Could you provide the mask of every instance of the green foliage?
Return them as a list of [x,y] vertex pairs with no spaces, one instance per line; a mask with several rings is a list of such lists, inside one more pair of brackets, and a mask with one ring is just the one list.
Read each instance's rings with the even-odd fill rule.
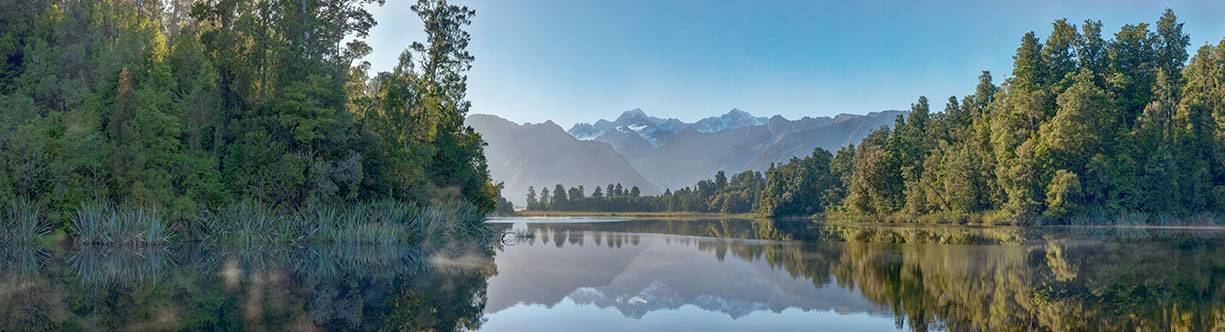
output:
[[[590,196],[586,195],[584,188],[580,186],[566,189],[564,185],[557,184],[552,192],[547,189],[541,191],[541,199],[534,203],[530,198],[534,187],[529,190],[528,210],[537,211],[591,211],[614,212],[655,212],[672,211],[732,213],[746,213],[754,211],[758,203],[765,181],[761,172],[747,171],[736,174],[728,179],[724,172],[717,172],[714,179],[701,180],[695,186],[681,188],[675,191],[668,189],[663,194],[654,196],[644,196],[636,186],[626,189],[619,183],[596,188]],[[561,191],[566,195],[554,195],[552,200],[544,199],[549,193]]]
[[454,237],[478,237],[489,235],[491,231],[484,222],[484,215],[476,205],[463,201],[436,202],[424,208],[414,217],[410,219],[410,228],[418,236],[427,239],[444,239]]
[[132,245],[141,246],[167,244],[171,237],[167,223],[155,209],[135,208],[123,208],[114,206],[108,203],[82,203],[72,217],[69,224],[68,229],[77,244],[84,245],[106,244],[111,245]]
[[493,212],[500,189],[490,181],[480,136],[461,122],[468,111],[465,74],[474,59],[467,51],[469,36],[464,30],[475,12],[443,1],[421,1],[412,8],[426,24],[426,40],[412,45],[395,71],[368,77],[369,64],[356,61],[371,50],[363,40],[375,21],[366,8],[378,0],[328,0],[301,2],[225,1],[132,2],[107,0],[76,2],[28,1],[12,7],[21,13],[0,25],[0,52],[5,60],[0,66],[0,199],[28,197],[40,207],[51,224],[65,224],[83,202],[109,201],[158,212],[168,227],[185,228],[208,208],[253,199],[289,209],[387,199],[406,201],[468,200],[482,213]]
[[849,190],[846,203],[850,211],[871,214],[882,214],[893,213],[900,208],[902,201],[902,187],[903,181],[897,154],[889,152],[889,146],[891,131],[886,129],[875,132],[863,140],[860,146],[856,149],[854,171],[848,186]]
[[39,237],[47,234],[50,230],[44,219],[41,209],[35,203],[23,198],[0,200],[3,205],[0,215],[0,241],[18,243],[28,243],[36,241]]
[[[1145,23],[1126,25],[1110,40],[1101,39],[1101,22],[1086,21],[1082,30],[1064,20],[1057,20],[1045,45],[1032,33],[1025,34],[1014,58],[1013,76],[997,89],[985,72],[974,95],[966,96],[960,105],[951,97],[943,113],[930,114],[925,97],[914,104],[908,118],[899,118],[895,127],[874,132],[855,149],[850,176],[839,177],[849,192],[840,205],[855,214],[885,216],[901,214],[910,216],[996,214],[1002,211],[1005,222],[1022,223],[1041,222],[1043,218],[1061,221],[1107,218],[1159,221],[1223,211],[1220,186],[1225,183],[1225,168],[1212,166],[1223,164],[1225,135],[1217,119],[1225,118],[1225,60],[1225,44],[1202,47],[1185,67],[1187,38],[1172,11],[1164,12],[1154,34]],[[807,214],[829,202],[809,197],[794,214]],[[799,181],[810,175],[792,174],[788,181]],[[785,196],[763,195],[763,203]]]
[[392,72],[380,74],[368,83],[359,84],[358,93],[370,101],[370,105],[356,114],[361,125],[368,128],[380,138],[387,167],[376,168],[375,172],[391,183],[396,197],[403,199],[438,198],[448,200],[465,199],[474,203],[484,212],[491,212],[495,207],[499,190],[489,179],[489,172],[483,152],[485,142],[473,129],[462,124],[471,104],[466,99],[466,73],[474,59],[466,50],[470,37],[462,28],[469,23],[475,12],[465,7],[450,5],[443,1],[422,0],[411,8],[427,23],[427,44],[415,43],[401,55],[400,61]]
[[795,159],[784,165],[770,169],[767,173],[764,188],[760,197],[757,212],[767,216],[798,215],[809,215],[822,212],[833,207],[836,202],[840,202],[845,191],[842,180],[830,169],[833,156],[827,151],[817,148],[811,156],[801,159]]
[[498,216],[514,216],[514,206],[512,202],[501,196],[498,196],[495,206],[495,211],[494,209],[493,215]]
[[1080,181],[1076,173],[1069,172],[1065,170],[1058,170],[1047,187],[1046,196],[1046,209],[1045,213],[1047,217],[1060,218],[1066,216],[1077,208],[1077,202],[1081,193],[1081,186]]
[[1021,89],[1033,89],[1038,88],[1044,84],[1047,77],[1049,77],[1047,71],[1047,65],[1042,56],[1043,48],[1036,36],[1032,31],[1026,33],[1023,37],[1014,57],[1014,67],[1013,74],[1016,86]]
[[[299,213],[297,218],[287,218],[284,213],[263,204],[249,200],[244,200],[230,205],[224,208],[208,210],[201,215],[199,223],[203,230],[205,240],[212,242],[222,242],[246,244],[273,243],[286,243],[305,240],[307,235],[306,228],[300,221],[303,214]],[[335,215],[334,210],[325,210],[315,209],[311,212],[316,212],[315,220],[322,220]]]

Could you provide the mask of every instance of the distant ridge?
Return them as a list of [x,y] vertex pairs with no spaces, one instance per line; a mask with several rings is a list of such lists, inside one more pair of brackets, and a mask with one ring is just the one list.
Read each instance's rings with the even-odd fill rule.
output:
[[891,126],[902,111],[890,111],[872,112],[864,115],[842,114],[832,117],[805,117],[795,120],[789,120],[781,116],[757,117],[743,110],[733,109],[725,114],[706,118],[691,124],[674,119],[664,119],[648,115],[639,108],[623,112],[615,121],[599,120],[592,124],[576,124],[568,132],[576,138],[607,142],[649,181],[664,188],[676,188],[693,185],[698,180],[711,177],[720,169],[732,173],[747,170],[765,171],[771,163],[782,163],[794,157],[806,156],[818,147],[832,151],[844,146],[857,143],[875,129]]
[[605,120],[576,124],[566,131],[551,121],[539,124],[518,124],[492,115],[474,114],[466,122],[483,135],[489,144],[486,153],[494,180],[506,182],[504,196],[522,206],[527,186],[540,186],[560,183],[569,186],[584,185],[589,195],[594,185],[621,182],[625,187],[639,186],[644,194],[656,194],[667,188],[675,189],[691,185],[722,170],[731,173],[747,170],[765,171],[772,163],[784,163],[792,158],[810,155],[815,147],[833,151],[850,144],[856,144],[875,129],[891,126],[898,115],[905,115],[904,111],[880,111],[862,115],[842,114],[832,117],[805,117],[792,121],[777,115],[766,119],[736,108],[722,115],[704,118],[693,123],[686,123],[676,119],[651,116],[640,108],[624,112],[613,121]]

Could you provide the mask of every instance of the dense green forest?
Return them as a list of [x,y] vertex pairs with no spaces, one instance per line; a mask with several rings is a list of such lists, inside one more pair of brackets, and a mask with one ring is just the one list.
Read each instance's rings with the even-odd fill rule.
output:
[[670,211],[734,213],[748,213],[754,210],[765,180],[760,172],[748,171],[737,174],[729,180],[721,170],[713,179],[699,181],[695,186],[682,188],[674,192],[668,189],[662,194],[655,196],[642,196],[638,187],[625,188],[619,183],[596,188],[588,195],[583,186],[566,188],[563,184],[556,184],[553,189],[542,188],[538,194],[534,186],[529,188],[526,200],[528,210],[539,211],[595,211],[618,212],[653,212]]
[[417,203],[467,201],[484,213],[492,211],[500,188],[491,182],[483,153],[484,140],[462,122],[471,105],[466,99],[466,73],[475,59],[467,50],[470,35],[464,31],[475,11],[438,0],[421,0],[410,8],[425,22],[426,41],[413,43],[390,72],[371,73],[370,64],[359,60],[372,50],[362,39],[376,23],[366,7],[383,4],[381,0],[266,1],[258,0],[86,1],[4,1],[0,8],[0,169],[0,201],[40,209],[43,220],[62,222],[84,202],[108,202],[155,211],[169,220],[193,220],[207,209],[249,200],[284,209],[385,200]]
[[[1225,210],[1225,43],[1201,46],[1193,57],[1188,54],[1189,39],[1173,12],[1168,9],[1153,27],[1146,23],[1124,25],[1111,39],[1103,39],[1101,21],[1087,21],[1079,26],[1057,19],[1044,43],[1032,32],[1024,35],[1015,55],[1013,74],[997,86],[989,72],[983,72],[972,95],[948,98],[943,112],[933,112],[926,97],[920,97],[905,117],[899,116],[894,127],[877,130],[859,144],[832,153],[818,149],[813,155],[768,169],[760,186],[746,173],[739,186],[721,186],[719,179],[654,198],[628,199],[650,210],[752,212],[773,216],[831,213],[859,216],[934,216],[941,219],[963,219],[977,215],[995,221],[1024,223],[1039,220],[1106,219],[1132,215],[1197,218]],[[751,205],[728,197],[753,198]]]

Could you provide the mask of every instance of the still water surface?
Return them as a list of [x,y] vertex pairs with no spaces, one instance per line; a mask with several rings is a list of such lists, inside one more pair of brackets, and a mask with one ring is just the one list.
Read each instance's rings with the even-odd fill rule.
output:
[[627,221],[568,219],[502,219],[490,221],[501,236],[482,245],[389,246],[231,247],[180,245],[164,248],[81,248],[0,246],[0,330],[92,329],[153,330],[171,329],[286,330],[687,331],[770,330],[888,331],[893,330],[1156,330],[1221,331],[1225,323],[1225,231],[1118,228],[1049,228],[891,227],[746,220]]

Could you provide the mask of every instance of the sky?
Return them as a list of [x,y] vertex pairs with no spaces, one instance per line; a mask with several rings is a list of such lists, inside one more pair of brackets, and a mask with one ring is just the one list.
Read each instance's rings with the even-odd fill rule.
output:
[[[737,108],[761,116],[781,115],[789,119],[907,108],[920,96],[927,96],[938,110],[948,96],[971,94],[981,70],[991,70],[997,84],[1011,73],[1012,57],[1023,33],[1034,30],[1043,40],[1051,29],[1051,22],[1061,17],[1077,24],[1091,18],[1104,22],[1103,35],[1109,39],[1122,25],[1156,21],[1165,8],[1173,8],[1191,39],[1190,55],[1200,46],[1221,41],[1225,34],[1225,1],[1213,0],[966,1],[898,1],[599,0],[460,0],[452,2],[475,9],[470,50],[476,59],[468,76],[472,113],[494,114],[519,123],[552,120],[567,128],[574,123],[616,118],[621,112],[638,107],[652,115],[693,121]],[[390,70],[409,43],[425,39],[420,19],[408,9],[415,0],[387,0],[383,6],[369,8],[378,22],[367,39],[375,51],[366,58],[377,72]]]

